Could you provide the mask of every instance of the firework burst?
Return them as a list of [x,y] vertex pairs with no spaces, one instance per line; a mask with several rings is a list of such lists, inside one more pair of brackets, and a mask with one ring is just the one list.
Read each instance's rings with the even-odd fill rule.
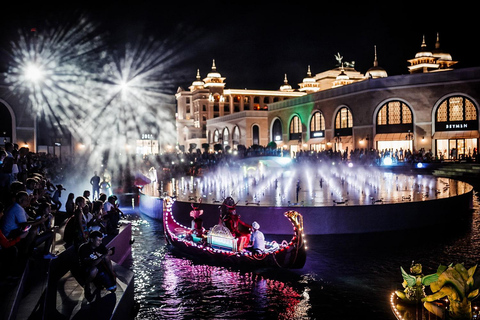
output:
[[92,23],[83,15],[77,21],[63,24],[50,24],[44,29],[19,32],[18,40],[11,43],[9,68],[5,78],[11,92],[20,97],[26,97],[38,119],[44,119],[53,127],[67,128],[77,141],[84,145],[90,167],[97,167],[102,163],[110,168],[129,164],[130,159],[138,152],[136,142],[147,135],[151,141],[162,143],[171,143],[175,141],[175,129],[174,118],[175,102],[173,94],[175,78],[171,70],[180,60],[180,46],[167,41],[157,41],[151,38],[138,38],[135,43],[110,49],[104,40],[106,35],[98,32],[98,26]]

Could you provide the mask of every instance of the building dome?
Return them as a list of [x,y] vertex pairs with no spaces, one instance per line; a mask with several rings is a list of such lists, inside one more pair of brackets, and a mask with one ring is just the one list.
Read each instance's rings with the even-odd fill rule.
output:
[[349,78],[347,74],[345,72],[343,68],[342,66],[340,74],[336,77],[336,80],[349,80]]
[[425,40],[425,36],[423,36],[422,44],[421,47],[420,51],[416,53],[415,58],[429,57],[433,57],[433,53],[427,50]]
[[367,71],[365,75],[366,78],[381,78],[389,76],[384,68],[378,66],[377,54],[376,50],[376,46],[374,46],[374,49],[375,55],[373,67],[372,67],[369,69]]
[[303,79],[303,83],[314,83],[315,81],[315,80],[312,76],[312,74],[310,68],[310,64],[308,67],[307,73],[307,77]]
[[221,74],[216,70],[215,60],[213,60],[212,67],[212,71],[207,74],[207,78],[221,78]]
[[199,70],[198,68],[197,71],[196,80],[192,82],[192,85],[188,88],[192,91],[198,90],[200,89],[204,89],[204,87],[205,83],[201,80]]
[[222,77],[220,73],[216,70],[215,60],[213,60],[211,72],[208,73],[206,78],[203,79],[204,83],[205,83],[204,87],[207,88],[217,87],[218,88],[224,88],[225,85],[224,80],[227,78]]
[[440,50],[439,34],[437,32],[437,38],[434,51],[433,49],[432,52],[432,53],[434,57],[438,58],[438,60],[447,61],[452,61],[452,56],[448,53],[444,52],[441,48]]
[[287,92],[291,92],[295,90],[291,87],[292,86],[288,84],[287,76],[286,73],[284,79],[284,83],[281,87],[280,85],[280,91]]
[[320,85],[312,75],[310,68],[310,64],[308,67],[307,73],[307,77],[303,79],[303,83],[299,83],[299,91],[309,93],[316,92],[320,90]]

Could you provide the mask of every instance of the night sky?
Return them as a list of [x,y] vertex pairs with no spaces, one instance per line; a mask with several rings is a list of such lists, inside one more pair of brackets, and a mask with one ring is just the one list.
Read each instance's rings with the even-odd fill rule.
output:
[[257,3],[234,1],[204,1],[202,5],[193,6],[186,2],[143,1],[115,2],[98,0],[95,4],[88,3],[51,5],[45,2],[14,2],[7,13],[5,10],[1,21],[1,45],[5,49],[17,28],[41,28],[45,21],[64,19],[75,13],[84,12],[104,30],[108,33],[110,42],[117,45],[138,38],[141,34],[174,44],[179,61],[170,67],[175,80],[171,89],[181,86],[186,89],[195,78],[197,68],[203,78],[211,69],[212,59],[216,61],[217,70],[226,78],[226,88],[276,90],[282,85],[285,72],[290,83],[295,89],[305,76],[309,64],[313,75],[334,68],[337,62],[334,57],[338,51],[347,62],[355,61],[357,71],[364,73],[373,65],[375,44],[377,48],[379,65],[391,75],[408,74],[408,59],[413,58],[420,48],[423,34],[429,50],[434,48],[436,33],[440,33],[441,48],[450,53],[454,60],[460,61],[457,68],[478,66],[476,43],[480,29],[477,25],[478,11],[471,4],[455,1],[444,6],[436,2],[414,2],[410,3],[386,1],[380,3],[300,2],[296,5],[281,5],[277,2],[261,1]]

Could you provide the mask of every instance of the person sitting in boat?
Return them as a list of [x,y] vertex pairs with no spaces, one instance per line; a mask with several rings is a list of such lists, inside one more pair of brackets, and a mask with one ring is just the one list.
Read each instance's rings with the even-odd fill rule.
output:
[[240,215],[236,214],[236,204],[232,197],[227,197],[224,201],[221,208],[221,217],[225,226],[229,229],[231,233],[237,240],[237,250],[241,252],[245,246],[250,242],[250,231],[252,226],[244,222],[240,219]]
[[193,210],[191,211],[190,212],[190,216],[193,218],[192,223],[192,233],[197,237],[202,237],[205,232],[205,230],[203,227],[203,220],[199,217],[203,214],[203,210],[199,210],[199,206],[194,206],[194,204],[191,204]]
[[258,222],[254,221],[252,224],[252,227],[253,231],[251,235],[251,241],[249,246],[250,247],[246,248],[255,253],[261,253],[265,251],[265,238],[263,232],[260,231],[260,226]]

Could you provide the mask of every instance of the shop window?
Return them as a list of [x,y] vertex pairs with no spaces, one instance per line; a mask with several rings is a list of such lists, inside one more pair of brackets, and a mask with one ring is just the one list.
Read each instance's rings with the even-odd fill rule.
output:
[[477,122],[478,115],[477,108],[471,100],[465,97],[459,96],[453,96],[442,101],[436,111],[435,120],[435,131],[475,130],[478,130],[478,120]]
[[313,114],[310,124],[310,138],[320,138],[324,137],[325,125],[325,121],[322,113],[318,111]]

